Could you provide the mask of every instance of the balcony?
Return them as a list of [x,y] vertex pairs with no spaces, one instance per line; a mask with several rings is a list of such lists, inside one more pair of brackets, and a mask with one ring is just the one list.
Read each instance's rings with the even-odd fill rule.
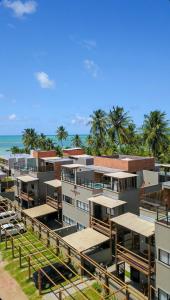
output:
[[35,194],[31,192],[32,193],[28,193],[21,191],[20,190],[19,197],[26,201],[34,201],[35,199]]
[[44,166],[32,167],[26,168],[28,167],[23,167],[15,165],[14,168],[14,169],[26,174],[30,172],[36,173],[41,172],[47,172],[54,171],[54,166],[52,165]]
[[111,230],[111,225],[109,221],[110,220],[104,221],[102,221],[91,216],[90,219],[90,227],[91,227],[97,231],[109,237],[115,234],[115,231],[113,230]]
[[83,178],[77,177],[75,181],[75,178],[73,174],[73,176],[67,175],[62,175],[61,179],[63,180],[61,181],[65,181],[70,183],[75,184],[79,186],[84,186],[82,187],[88,188],[93,190],[97,190],[98,192],[102,192],[103,188],[103,183],[99,182],[97,182],[91,181],[85,178]]
[[150,274],[154,273],[154,267],[155,261],[153,253],[151,256],[151,260],[150,261],[148,257],[147,259],[148,254],[147,251],[142,253],[138,251],[135,251],[138,253],[133,252],[130,250],[119,244],[117,244],[117,256],[120,261],[122,260],[123,261],[127,263],[134,268],[148,276]]
[[51,206],[57,210],[62,209],[62,202],[57,199],[56,198],[56,197],[47,196],[46,199],[46,203]]

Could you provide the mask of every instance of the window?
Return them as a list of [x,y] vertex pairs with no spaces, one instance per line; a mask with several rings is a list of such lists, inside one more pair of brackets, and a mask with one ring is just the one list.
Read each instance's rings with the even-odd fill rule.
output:
[[63,195],[63,201],[72,205],[74,205],[74,200],[71,198],[65,195]]
[[110,208],[106,208],[106,212],[108,215],[115,216],[115,209],[113,207],[110,211]]
[[87,212],[89,211],[89,205],[81,201],[77,200],[77,206],[78,208]]
[[64,215],[63,216],[63,222],[69,225],[74,225],[75,224],[74,220],[73,220],[70,218]]
[[83,225],[79,223],[77,223],[77,228],[79,231],[84,229],[87,228]]
[[160,261],[168,265],[170,265],[170,253],[167,252],[163,250],[159,249],[159,261]]
[[170,300],[170,295],[163,291],[164,290],[158,289],[158,300]]

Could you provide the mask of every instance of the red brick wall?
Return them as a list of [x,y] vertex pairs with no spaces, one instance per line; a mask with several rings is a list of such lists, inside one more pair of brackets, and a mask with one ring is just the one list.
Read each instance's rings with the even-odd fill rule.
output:
[[110,168],[114,168],[123,170],[128,171],[128,161],[124,161],[112,158],[104,157],[94,157],[94,165],[99,166],[101,166]]
[[83,149],[64,149],[63,152],[64,157],[65,156],[74,155],[81,155],[85,153]]
[[112,158],[104,157],[94,157],[94,165],[99,166],[118,169],[127,171],[128,172],[134,172],[142,170],[150,170],[154,169],[154,165],[155,161],[154,158],[137,159],[127,160],[116,159]]
[[55,150],[43,151],[34,150],[32,151],[32,155],[34,158],[38,158],[51,157],[55,157],[56,155],[56,151]]

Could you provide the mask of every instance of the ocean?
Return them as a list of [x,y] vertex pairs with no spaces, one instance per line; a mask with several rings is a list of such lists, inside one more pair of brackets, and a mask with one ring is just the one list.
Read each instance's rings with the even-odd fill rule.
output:
[[[13,146],[17,146],[20,148],[24,147],[23,146],[22,140],[22,136],[20,135],[0,135],[0,156],[11,153],[10,152],[10,150]],[[64,141],[63,142],[63,146],[66,147],[70,147],[72,146],[72,142],[71,142],[74,135],[69,135],[67,139]],[[60,144],[61,146],[60,142],[58,142],[56,137],[53,135],[49,135],[46,137],[52,138],[52,140],[56,143]],[[87,135],[80,135],[82,142],[85,142]]]

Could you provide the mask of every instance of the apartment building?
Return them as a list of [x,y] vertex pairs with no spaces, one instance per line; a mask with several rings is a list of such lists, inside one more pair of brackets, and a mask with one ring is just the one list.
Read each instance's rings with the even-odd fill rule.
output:
[[62,175],[61,180],[62,184],[63,220],[64,225],[72,225],[77,224],[78,230],[89,226],[94,226],[94,218],[96,222],[101,222],[105,223],[109,230],[109,218],[127,211],[138,213],[139,205],[139,189],[137,186],[137,175],[135,174],[124,172],[120,172],[120,170],[101,166],[85,165],[77,164],[62,165]]
[[[56,157],[56,151],[51,151],[33,151],[31,155],[36,159],[36,167],[32,168],[23,169],[18,167],[15,170],[15,176],[16,180],[15,187],[15,195],[21,205],[26,208],[45,203],[47,201],[47,186],[49,186],[48,191],[49,195],[48,196],[51,197],[51,204],[53,200],[57,202],[61,199],[61,184],[57,181],[58,177],[60,180],[61,168],[61,164],[73,162],[69,158],[69,162],[66,158],[63,162],[63,159],[59,157]],[[56,180],[54,183],[50,181]],[[53,191],[53,188],[57,190]]]
[[111,219],[115,233],[115,272],[118,278],[127,283],[132,287],[138,290],[146,296],[149,300],[152,299],[152,291],[151,287],[155,285],[155,244],[155,224],[136,215],[128,212],[117,217]]
[[[158,297],[159,300],[169,300],[170,298],[170,214],[169,201],[167,201],[167,203],[166,207],[159,207],[158,211],[157,212],[157,220],[155,224],[155,234],[156,254],[156,289]],[[166,190],[170,190],[170,182],[166,182],[165,186]]]

